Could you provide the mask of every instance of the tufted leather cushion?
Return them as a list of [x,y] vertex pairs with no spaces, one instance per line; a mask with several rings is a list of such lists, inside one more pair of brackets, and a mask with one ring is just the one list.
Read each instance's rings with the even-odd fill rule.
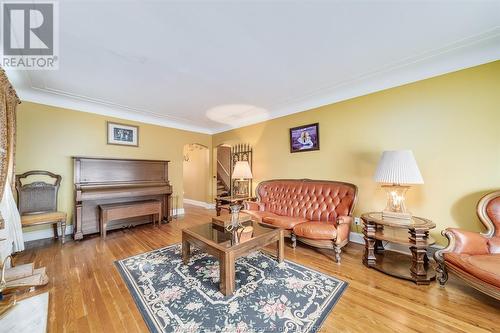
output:
[[487,204],[486,209],[486,213],[490,219],[491,219],[495,226],[495,231],[496,229],[495,235],[500,237],[500,196],[493,199]]
[[307,222],[298,225],[293,228],[293,232],[296,236],[303,237],[311,239],[324,240],[332,240],[336,239],[337,233],[337,229],[334,223],[330,222]]
[[453,253],[445,253],[444,257],[447,262],[457,267],[471,275],[485,282],[500,288],[500,254],[476,255]]
[[274,216],[267,216],[262,218],[262,222],[270,224],[286,229],[292,229],[298,224],[300,224],[308,221],[307,219],[299,217],[295,217],[283,216],[276,215]]
[[334,222],[338,216],[345,215],[350,215],[355,198],[356,192],[356,187],[351,184],[336,182],[319,181],[309,180],[273,180],[260,183],[257,189],[257,194],[260,198],[260,202],[265,203],[265,210],[281,216],[300,217],[312,221],[327,221]]

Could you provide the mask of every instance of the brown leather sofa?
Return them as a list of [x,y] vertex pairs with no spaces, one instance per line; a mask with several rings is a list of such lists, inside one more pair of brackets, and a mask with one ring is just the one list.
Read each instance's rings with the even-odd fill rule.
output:
[[477,213],[481,221],[487,229],[484,233],[479,233],[453,228],[449,228],[441,232],[448,240],[449,244],[445,249],[437,251],[434,256],[438,265],[436,269],[438,274],[437,278],[440,284],[444,286],[448,279],[448,272],[452,272],[459,277],[478,290],[495,298],[500,300],[500,191],[496,191],[488,194],[479,201],[477,208]]
[[297,240],[316,247],[335,249],[337,262],[340,263],[341,248],[348,243],[352,219],[352,213],[357,199],[357,188],[354,184],[340,182],[303,179],[297,180],[278,180],[261,181],[256,190],[257,202],[245,202],[244,212],[252,215],[262,222],[281,227],[285,230],[285,236],[290,237],[294,248]]

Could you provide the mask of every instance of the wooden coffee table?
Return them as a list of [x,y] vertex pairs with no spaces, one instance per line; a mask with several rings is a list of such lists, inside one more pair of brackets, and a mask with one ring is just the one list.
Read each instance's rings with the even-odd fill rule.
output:
[[260,223],[250,220],[242,224],[245,226],[249,226],[253,227],[253,233],[250,239],[235,245],[231,245],[231,233],[217,223],[213,222],[191,227],[182,230],[182,256],[184,264],[189,263],[190,251],[190,246],[193,245],[218,259],[220,267],[220,291],[226,296],[232,295],[235,290],[235,260],[252,252],[263,248],[272,243],[277,243],[277,260],[281,263],[284,259],[284,247],[283,230],[270,225]]

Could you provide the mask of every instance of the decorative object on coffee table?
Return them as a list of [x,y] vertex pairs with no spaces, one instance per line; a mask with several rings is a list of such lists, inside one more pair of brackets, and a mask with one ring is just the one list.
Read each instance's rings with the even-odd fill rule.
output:
[[247,240],[243,243],[235,243],[232,234],[233,230],[229,231],[225,228],[221,228],[219,224],[209,223],[183,229],[182,232],[182,256],[184,264],[188,264],[191,252],[189,248],[193,245],[214,256],[219,260],[220,276],[220,291],[226,296],[232,295],[235,290],[235,259],[246,255],[253,251],[263,248],[269,244],[276,243],[277,247],[277,261],[282,262],[284,258],[284,249],[283,230],[272,226],[261,224],[252,220],[245,223],[244,226],[249,226],[253,227],[252,238]]
[[216,215],[220,217],[221,211],[222,209],[226,209],[229,210],[229,207],[236,204],[241,205],[246,201],[254,201],[256,198],[252,196],[218,196],[215,198],[216,204],[215,208],[216,210]]
[[[225,215],[217,216],[216,217],[212,217],[212,223],[217,224],[221,227],[224,228],[228,227],[232,222],[232,217],[229,213]],[[238,215],[238,219],[240,224],[243,224],[252,220],[252,216],[248,214],[240,212]]]
[[400,150],[396,151],[384,151],[377,167],[374,178],[375,182],[383,183],[382,187],[387,191],[387,204],[382,213],[383,217],[393,218],[410,221],[411,219],[411,213],[406,209],[405,198],[406,192],[409,188],[408,184],[423,184],[423,180],[415,159],[411,150]]
[[[430,220],[418,217],[412,217],[408,224],[401,224],[399,220],[382,217],[382,213],[376,212],[371,213],[366,213],[361,215],[364,225],[363,230],[365,242],[365,248],[363,262],[367,267],[374,268],[384,273],[400,278],[412,281],[419,285],[424,284],[429,284],[431,280],[435,279],[436,274],[429,261],[427,254],[427,250],[429,246],[435,243],[434,239],[429,236],[429,230],[435,228],[435,224]],[[402,253],[384,249],[383,241],[409,246],[412,256]]]
[[116,265],[148,327],[151,332],[200,332],[205,330],[213,332],[297,332],[309,333],[321,332],[321,325],[340,298],[348,283],[287,260],[282,263],[259,251],[253,252],[238,259],[235,264],[236,285],[237,289],[231,297],[224,297],[219,291],[219,263],[216,258],[198,249],[193,249],[192,258],[185,266],[181,258],[181,246],[177,244],[168,247],[137,255],[117,261]]
[[290,152],[292,153],[309,151],[320,150],[319,141],[319,123],[311,124],[290,128]]
[[116,123],[107,121],[107,144],[120,145],[131,146],[138,147],[138,143],[139,141],[138,137],[139,133],[139,128],[138,126]]

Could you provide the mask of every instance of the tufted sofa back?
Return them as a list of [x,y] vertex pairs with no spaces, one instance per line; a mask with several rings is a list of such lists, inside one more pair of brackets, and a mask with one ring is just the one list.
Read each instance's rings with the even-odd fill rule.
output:
[[283,216],[302,217],[312,221],[335,221],[338,216],[344,216],[351,215],[356,201],[357,192],[357,188],[354,184],[332,181],[325,181],[317,180],[302,179],[298,180],[275,180],[263,181],[257,186],[256,193],[259,201],[265,204],[265,210]]
[[489,237],[495,236],[500,238],[500,190],[489,193],[486,195],[479,201],[477,209],[478,214],[483,224],[487,227],[488,231]]

